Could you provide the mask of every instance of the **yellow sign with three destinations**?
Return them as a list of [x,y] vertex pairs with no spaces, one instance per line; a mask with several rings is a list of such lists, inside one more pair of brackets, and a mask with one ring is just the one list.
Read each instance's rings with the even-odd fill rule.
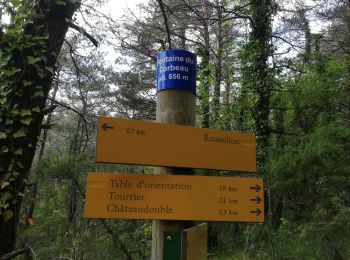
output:
[[264,205],[263,180],[259,178],[221,177],[204,176],[170,175],[124,174],[88,173],[86,194],[85,217],[90,218],[148,219],[163,220],[195,220],[218,221],[255,222],[264,222]]
[[252,172],[256,172],[256,144],[255,135],[245,133],[175,125],[156,123],[142,121],[101,117],[99,119],[96,152],[96,162],[133,164],[180,167],[225,170]]

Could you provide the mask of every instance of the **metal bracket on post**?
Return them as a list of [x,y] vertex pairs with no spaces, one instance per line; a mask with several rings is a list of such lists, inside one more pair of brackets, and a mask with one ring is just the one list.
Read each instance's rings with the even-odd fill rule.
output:
[[182,236],[182,231],[177,231],[179,232],[163,232],[163,260],[181,260],[182,258],[182,239],[181,234]]
[[163,260],[207,260],[207,223],[203,223],[201,224],[181,231],[175,232],[163,232]]

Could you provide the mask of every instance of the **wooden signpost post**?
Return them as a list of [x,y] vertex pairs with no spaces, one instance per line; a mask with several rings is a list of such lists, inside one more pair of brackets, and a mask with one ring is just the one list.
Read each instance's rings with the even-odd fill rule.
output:
[[[174,51],[170,50],[162,52],[157,55],[157,110],[156,112],[157,122],[161,123],[191,126],[195,125],[196,84],[196,56],[192,53],[185,51]],[[153,220],[152,229],[152,260],[159,260],[168,257],[173,254],[164,250],[165,241],[173,241],[166,238],[172,237],[171,233],[175,234],[181,233],[182,230],[193,227],[193,221],[181,221]],[[189,175],[194,175],[194,169],[188,169],[172,167],[157,167],[155,173],[160,175],[165,174],[183,174],[184,172]],[[189,145],[185,144],[181,152],[186,149]],[[166,153],[172,149],[167,148],[164,152]],[[178,166],[176,165],[164,165],[167,166]]]
[[86,194],[85,217],[94,218],[152,219],[152,260],[206,259],[207,224],[193,226],[193,220],[217,221],[264,222],[264,205],[263,182],[261,178],[252,178],[193,176],[195,168],[256,172],[256,149],[255,136],[251,134],[199,128],[195,128],[196,78],[196,56],[188,51],[170,50],[158,54],[157,61],[157,123],[103,117],[99,119],[96,158],[96,162],[136,164],[162,166],[155,169],[155,175],[88,173]]

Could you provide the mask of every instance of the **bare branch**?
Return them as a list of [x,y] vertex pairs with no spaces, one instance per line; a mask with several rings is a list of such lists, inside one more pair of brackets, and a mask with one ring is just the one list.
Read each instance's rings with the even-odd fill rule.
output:
[[97,117],[96,115],[86,114],[87,113],[82,113],[76,109],[66,104],[59,101],[53,99],[49,97],[48,100],[49,100],[53,103],[59,104],[58,105],[63,107],[76,113],[83,118],[84,122],[85,120],[85,116],[92,117]]
[[1,260],[6,260],[11,259],[19,255],[26,253],[27,251],[31,251],[31,245],[29,245],[24,248],[12,252],[1,256],[0,259]]
[[79,32],[89,39],[94,45],[96,47],[98,47],[99,44],[97,40],[92,36],[88,33],[86,31],[84,28],[77,25],[71,22],[68,22],[69,27]]
[[171,38],[170,30],[168,22],[167,15],[166,15],[164,7],[163,2],[162,0],[157,0],[158,3],[162,13],[165,25],[168,41],[169,48],[170,50],[172,49]]
[[297,46],[293,44],[287,40],[281,37],[276,35],[272,35],[272,37],[283,41],[284,42],[290,45],[294,50],[300,54],[302,54],[297,48],[301,49],[303,47]]

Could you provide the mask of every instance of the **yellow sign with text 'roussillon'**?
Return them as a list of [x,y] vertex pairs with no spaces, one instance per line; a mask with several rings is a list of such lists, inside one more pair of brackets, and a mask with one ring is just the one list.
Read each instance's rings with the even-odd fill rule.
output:
[[254,134],[209,129],[203,128],[147,122],[135,120],[131,120],[103,117],[99,119],[96,153],[96,162],[136,164],[145,165],[167,166],[196,168],[256,172],[256,143]]
[[87,180],[85,217],[90,218],[148,219],[169,220],[194,220],[217,221],[254,222],[264,222],[264,207],[263,180],[259,178],[222,177],[202,176],[174,175],[117,174],[89,173]]

